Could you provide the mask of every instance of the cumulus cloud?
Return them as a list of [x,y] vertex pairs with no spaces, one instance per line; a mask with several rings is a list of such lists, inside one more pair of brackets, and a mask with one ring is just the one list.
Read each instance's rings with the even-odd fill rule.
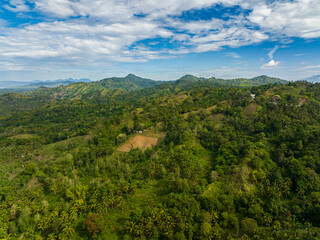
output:
[[10,4],[5,4],[4,7],[5,8],[8,10],[15,12],[26,12],[30,10],[28,6],[26,5],[24,0],[10,0],[9,3]]
[[265,69],[274,68],[272,67],[277,67],[278,66],[280,62],[277,62],[273,60],[271,60],[271,61],[261,66],[261,68]]
[[[226,47],[235,48],[252,44],[257,44],[271,38],[291,37],[314,38],[320,37],[320,20],[319,16],[320,8],[319,0],[272,1],[262,0],[150,0],[110,0],[106,1],[98,0],[7,0],[3,8],[13,12],[27,12],[41,13],[44,18],[44,22],[26,24],[16,28],[0,25],[2,34],[0,36],[0,61],[9,62],[14,59],[19,65],[28,62],[26,59],[45,62],[49,64],[54,63],[68,62],[74,64],[85,65],[94,60],[101,63],[109,61],[117,61],[130,62],[169,57],[173,55],[197,52],[217,51]],[[213,17],[208,20],[193,20],[185,21],[176,17],[186,11],[214,7],[217,3],[226,7],[240,6],[244,10],[249,10],[248,14],[239,14],[228,19],[221,19]],[[272,59],[279,46],[275,46],[269,53],[270,61],[261,67],[268,68],[279,66],[279,62]],[[148,40],[161,38],[169,47],[156,48],[155,44],[149,44]]]
[[[56,58],[58,62],[62,58],[74,61],[84,59],[91,57],[122,61],[122,57],[126,61],[129,56],[125,51],[135,42],[141,39],[139,35],[147,38],[160,37],[166,37],[170,36],[170,32],[160,28],[154,24],[137,20],[127,24],[116,23],[108,25],[98,24],[91,26],[85,23],[56,21],[51,23],[42,23],[28,26],[22,29],[10,29],[11,31],[7,32],[6,36],[0,36],[0,56],[11,57],[20,57],[36,59],[39,58]],[[146,50],[146,59],[150,55],[150,51]],[[143,50],[140,50],[140,54],[143,55]],[[54,62],[54,59],[49,60]]]
[[320,37],[320,17],[319,19],[320,5],[319,0],[297,0],[293,1],[273,1],[269,4],[265,3],[258,4],[251,9],[253,9],[252,13],[248,17],[249,21],[257,25],[261,28],[272,33],[279,36],[284,35],[289,37],[315,38]]
[[280,62],[278,62],[274,60],[273,61],[273,57],[275,53],[279,48],[279,46],[277,45],[270,51],[269,51],[268,55],[270,59],[271,60],[267,63],[261,66],[262,69],[268,69],[273,68],[278,66]]
[[[157,0],[147,1],[119,1],[81,0],[77,1],[61,0],[40,0],[35,2],[35,10],[43,12],[55,17],[53,20],[35,24],[27,25],[22,28],[7,28],[4,35],[0,37],[0,57],[22,59],[50,59],[50,62],[61,62],[61,60],[83,63],[84,59],[93,58],[98,60],[130,62],[169,57],[167,55],[197,52],[216,51],[226,46],[233,47],[242,46],[263,41],[269,37],[264,33],[246,28],[235,19],[227,21],[216,19],[204,21],[192,21],[188,23],[172,18],[171,15],[176,15],[186,10],[204,8],[216,3],[223,3],[232,5],[229,0],[221,1],[204,0],[198,1]],[[138,43],[144,39],[161,38],[178,47],[153,50],[149,44]],[[21,5],[23,0],[12,0],[11,4]]]

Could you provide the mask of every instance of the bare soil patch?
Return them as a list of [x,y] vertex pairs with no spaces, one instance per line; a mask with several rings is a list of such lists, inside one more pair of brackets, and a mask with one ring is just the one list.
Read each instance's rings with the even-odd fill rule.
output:
[[302,106],[305,102],[306,104],[306,98],[301,98],[300,96],[299,100],[299,104],[297,105]]
[[158,141],[158,138],[145,136],[143,135],[136,135],[131,139],[129,140],[124,144],[118,148],[118,151],[127,152],[128,152],[133,148],[138,148],[144,151],[148,148],[149,148],[156,145]]

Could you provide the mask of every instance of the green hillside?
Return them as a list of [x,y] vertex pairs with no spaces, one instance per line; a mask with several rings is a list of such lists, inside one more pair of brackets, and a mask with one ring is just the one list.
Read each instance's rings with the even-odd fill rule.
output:
[[[54,104],[58,101],[75,101],[84,100],[97,103],[103,101],[107,102],[114,101],[119,101],[131,99],[132,102],[141,95],[145,96],[154,94],[157,96],[168,94],[170,92],[180,91],[194,88],[211,87],[242,87],[257,86],[271,84],[287,84],[288,82],[280,79],[263,76],[250,79],[241,79],[227,80],[211,78],[210,79],[200,78],[191,75],[187,75],[175,81],[155,81],[139,77],[132,74],[122,78],[107,78],[96,82],[84,83],[86,82],[75,83],[65,86],[61,86],[54,88],[40,87],[35,90],[19,94],[13,93],[7,93],[0,96],[0,116],[4,116],[10,113],[35,109],[48,103]],[[135,90],[142,90],[140,91],[133,91]]]
[[210,78],[199,78],[192,75],[186,75],[176,81],[181,84],[198,84],[206,86],[226,86],[245,87],[256,86],[272,84],[286,84],[289,82],[288,81],[266,76],[260,76],[249,79],[243,78],[224,80],[226,79],[220,79],[212,77]]
[[36,95],[40,96],[44,95],[48,96],[48,95],[53,97],[57,99],[78,99],[92,93],[101,92],[102,96],[106,91],[118,89],[117,90],[131,91],[154,86],[161,83],[161,82],[154,81],[149,79],[146,79],[130,74],[123,78],[114,77],[112,78],[107,78],[96,82],[84,83],[76,83],[66,86],[61,86],[57,88],[51,88],[43,89],[45,88],[40,88],[32,92],[29,92],[30,95],[36,96]]
[[186,75],[175,81],[155,81],[139,77],[132,74],[130,74],[123,78],[119,78],[115,77],[111,78],[107,78],[96,82],[86,83],[77,83],[66,86],[62,86],[57,88],[48,89],[40,88],[35,91],[29,93],[32,95],[50,95],[60,99],[71,99],[88,98],[90,94],[100,92],[100,96],[108,95],[106,91],[113,90],[118,90],[129,91],[136,90],[158,86],[158,88],[176,88],[183,89],[200,87],[224,86],[229,87],[233,86],[240,87],[244,87],[265,85],[272,84],[286,84],[289,82],[277,78],[273,78],[265,76],[256,77],[251,79],[236,79],[228,80],[212,78],[200,78],[190,75]]
[[290,83],[266,77],[233,80],[205,79],[188,76],[173,82],[157,82],[130,75],[125,78],[112,78],[89,84],[79,83],[53,89],[38,89],[27,94],[7,94],[0,97],[0,239],[309,239],[320,239],[320,96],[319,85],[305,82]]

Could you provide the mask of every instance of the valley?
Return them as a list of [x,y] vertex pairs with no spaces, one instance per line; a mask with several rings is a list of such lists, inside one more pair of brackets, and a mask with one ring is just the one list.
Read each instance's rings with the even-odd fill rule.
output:
[[171,82],[157,82],[130,75],[125,78],[113,78],[90,83],[79,83],[48,89],[41,88],[25,93],[11,93],[0,96],[0,238],[9,239],[318,239],[320,235],[319,215],[320,171],[319,140],[320,132],[320,95],[318,83],[280,81],[265,77],[261,80],[231,80],[200,79],[188,76]]

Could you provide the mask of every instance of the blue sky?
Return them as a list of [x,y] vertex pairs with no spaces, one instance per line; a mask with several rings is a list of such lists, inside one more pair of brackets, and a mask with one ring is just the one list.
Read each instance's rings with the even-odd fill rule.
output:
[[130,73],[158,80],[174,80],[186,74],[207,77],[211,76],[227,78],[250,77],[264,74],[290,80],[295,80],[320,74],[320,0],[148,0],[1,0],[0,11],[0,81],[54,80],[60,78],[89,78],[95,80],[113,76],[124,76]]

